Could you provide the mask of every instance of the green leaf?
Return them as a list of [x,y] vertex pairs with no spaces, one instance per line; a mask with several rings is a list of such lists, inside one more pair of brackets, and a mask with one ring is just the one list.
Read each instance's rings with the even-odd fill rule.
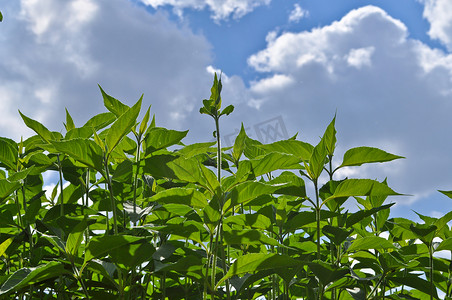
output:
[[27,117],[19,111],[19,113],[21,116],[24,122],[27,126],[28,127],[37,133],[45,142],[50,144],[51,139],[52,140],[56,140],[57,138],[53,133],[49,131],[46,127],[39,122]]
[[18,270],[11,275],[3,284],[0,289],[0,295],[12,292],[17,291],[26,286],[31,285],[38,282],[57,277],[64,274],[71,274],[64,269],[64,265],[59,262],[52,261],[44,265],[41,265],[35,268],[23,268]]
[[302,160],[307,161],[309,160],[312,154],[314,147],[307,143],[301,141],[295,140],[285,140],[281,141],[278,141],[270,144],[262,145],[257,146],[262,149],[266,152],[277,152],[294,155],[295,156]]
[[113,113],[109,112],[105,112],[107,113],[103,113],[96,115],[87,121],[83,126],[85,128],[92,128],[93,131],[97,131],[108,126],[116,120],[116,116]]
[[276,152],[272,152],[256,158],[250,160],[252,167],[253,175],[256,177],[278,170],[291,169],[296,168],[300,168],[300,165],[301,159],[293,155]]
[[217,287],[221,285],[225,281],[235,275],[239,275],[247,273],[251,273],[260,271],[265,270],[271,270],[276,271],[276,268],[287,268],[301,266],[303,262],[286,255],[281,255],[272,253],[268,254],[262,253],[252,253],[240,256],[234,261],[226,275],[218,282]]
[[438,246],[435,250],[436,251],[447,250],[452,251],[452,238],[448,238],[448,239],[443,240]]
[[25,223],[30,225],[34,223],[36,223],[35,222],[39,215],[38,214],[41,208],[41,196],[45,195],[45,191],[41,191],[41,192],[31,199],[29,204],[27,208],[23,219]]
[[378,163],[390,161],[404,157],[391,154],[377,148],[367,147],[358,147],[350,149],[344,154],[343,161],[339,168],[347,166],[359,166],[366,163],[375,163],[380,162]]
[[107,149],[107,154],[111,154],[114,149],[119,143],[122,139],[122,138],[128,134],[136,123],[136,120],[139,114],[141,107],[142,98],[141,97],[137,103],[134,106],[127,110],[120,116],[118,118],[111,126],[108,130],[105,140]]
[[126,266],[128,268],[132,268],[145,262],[150,260],[150,257],[154,254],[155,249],[146,239],[142,239],[142,240],[117,247],[113,249],[109,252],[112,262]]
[[259,245],[263,244],[275,246],[282,246],[276,240],[267,236],[259,230],[253,229],[242,229],[238,230],[224,230],[224,241],[229,245],[239,245],[243,244],[252,245]]
[[90,127],[82,127],[80,128],[74,128],[70,130],[66,133],[65,138],[67,140],[77,138],[82,138],[87,139],[91,137],[93,135],[94,129]]
[[306,196],[306,190],[305,183],[303,179],[288,171],[284,171],[277,177],[267,182],[273,185],[278,185],[279,187],[275,192],[276,194],[291,195],[291,196],[304,197]]
[[196,208],[203,208],[209,204],[205,195],[197,190],[192,188],[179,188],[175,187],[170,189],[164,190],[158,193],[148,200],[153,201],[163,204],[172,203],[177,204],[181,204]]
[[325,225],[324,227],[323,225],[322,232],[331,240],[335,245],[339,245],[346,240],[346,238],[350,236],[350,235],[353,231],[353,229],[349,230],[348,231],[342,228],[329,225]]
[[172,161],[167,164],[177,178],[184,181],[200,184],[210,190],[210,192],[215,193],[215,192],[219,186],[219,183],[213,171],[200,164],[197,160],[193,158],[189,159],[183,158],[185,157],[181,157]]
[[85,218],[77,225],[74,228],[69,235],[67,239],[65,250],[69,255],[77,256],[79,247],[80,247],[82,241],[84,236],[83,235],[88,225],[87,219],[85,215]]
[[3,20],[3,16],[0,10],[0,22],[4,21]]
[[438,191],[452,199],[452,191],[446,191],[438,190]]
[[[339,181],[330,180],[321,187],[319,191],[319,195],[322,200],[326,200],[329,197],[333,195],[336,189],[343,180]],[[337,211],[348,198],[349,197],[337,197],[339,198],[334,198],[326,202],[326,205],[330,211]]]
[[437,226],[433,225],[423,224],[414,224],[416,225],[411,224],[410,226],[410,230],[423,242],[428,245],[430,245],[433,240],[435,236],[436,230],[438,229]]
[[311,270],[320,281],[321,282],[323,286],[325,286],[331,282],[337,281],[339,279],[343,277],[350,272],[348,268],[336,268],[327,263],[317,260],[313,262],[308,264]]
[[432,290],[429,282],[412,274],[407,274],[403,276],[396,276],[398,277],[392,276],[387,279],[399,285],[405,285],[410,287],[416,290],[418,290],[428,295],[430,295],[433,290],[433,292],[432,296],[436,299],[439,299],[437,294],[436,287]]
[[9,170],[11,170],[15,171],[17,168],[18,152],[18,148],[16,143],[12,140],[5,138],[1,137],[3,138],[0,138],[0,163],[4,164]]
[[166,128],[155,127],[150,129],[146,135],[145,140],[146,149],[145,150],[145,154],[146,156],[158,150],[163,149],[178,143],[187,135],[188,131],[178,131],[166,129]]
[[19,182],[11,182],[5,179],[0,179],[0,200],[7,198],[9,196],[16,190],[21,186]]
[[260,196],[274,193],[278,189],[278,185],[272,185],[260,182],[250,181],[245,182],[237,185],[230,191],[228,196],[231,200],[232,204],[230,205],[244,204],[244,205],[248,202]]
[[265,154],[266,152],[261,148],[259,147],[263,144],[257,140],[252,139],[247,136],[245,136],[245,145],[244,154],[247,158],[252,159]]
[[0,257],[3,256],[7,249],[11,244],[13,242],[14,238],[9,238],[7,239],[0,244]]
[[113,97],[104,92],[100,85],[98,85],[101,91],[103,97],[104,103],[104,105],[108,110],[116,115],[116,117],[119,117],[126,112],[129,108],[129,107]]
[[218,111],[221,107],[221,89],[222,91],[221,75],[219,80],[217,79],[217,75],[215,72],[213,85],[211,89],[211,93],[210,100],[212,100],[215,106],[215,109]]
[[267,217],[264,215],[256,213],[257,214],[244,214],[234,215],[227,218],[222,221],[226,224],[233,224],[243,226],[247,226],[251,228],[254,228],[264,230],[268,230],[271,228],[272,224],[271,220]]
[[103,174],[104,173],[103,166],[103,153],[101,148],[94,141],[85,139],[80,139],[78,138],[76,139],[60,141],[52,141],[52,145],[60,152],[68,155],[72,158],[98,171]]
[[450,211],[440,218],[435,221],[434,224],[437,228],[437,232],[441,231],[447,224],[448,222],[452,220],[452,211]]
[[91,238],[87,246],[86,246],[84,262],[85,263],[91,260],[91,259],[103,256],[107,254],[112,250],[119,247],[132,243],[136,242],[142,239],[142,237],[138,237],[127,235],[116,235],[112,236],[107,236],[95,237]]
[[245,140],[246,134],[245,129],[242,122],[240,131],[239,133],[235,140],[232,152],[232,156],[234,160],[236,165],[238,165],[238,161],[240,160],[241,155],[242,155],[245,148]]
[[352,245],[346,250],[349,252],[361,250],[380,249],[395,249],[395,246],[390,242],[388,240],[381,237],[375,236],[365,236],[367,237],[358,238],[352,242]]
[[177,154],[178,154],[185,157],[186,158],[190,158],[194,156],[208,152],[210,148],[216,144],[216,142],[209,142],[205,143],[197,143],[191,144],[186,146],[181,149],[177,150]]
[[220,116],[224,115],[228,115],[233,112],[234,108],[234,106],[232,105],[230,105],[225,108],[223,110],[220,114]]
[[145,116],[144,116],[142,121],[140,125],[139,131],[139,135],[141,136],[146,132],[147,128],[147,124],[149,120],[150,116],[150,106],[149,106],[147,111],[146,112]]
[[66,131],[69,131],[76,128],[74,122],[67,109],[65,109],[66,111],[66,121],[65,125]]
[[389,210],[391,206],[395,204],[396,203],[389,203],[391,204],[384,205],[380,207],[376,207],[369,210],[361,210],[352,214],[347,217],[346,226],[348,228],[352,227],[355,224],[361,221],[365,218],[374,214],[382,210],[388,209]]
[[[313,211],[301,211],[291,218],[285,223],[284,224],[284,228],[286,232],[291,232],[295,231],[315,222],[316,222],[316,213]],[[320,210],[320,219],[321,221],[337,216],[337,214],[336,213],[324,210]]]
[[377,181],[368,179],[347,179],[342,182],[339,185],[336,189],[333,195],[329,197],[323,201],[322,206],[326,202],[334,198],[342,197],[363,196],[381,196],[398,195],[402,194],[397,193],[390,188],[386,185]]
[[319,144],[315,146],[312,152],[311,156],[309,160],[309,165],[306,166],[306,169],[310,178],[315,181],[317,180],[322,172],[326,162],[327,151],[324,140],[322,139],[319,143]]
[[336,117],[335,115],[333,119],[331,122],[328,126],[322,138],[324,141],[328,156],[333,156],[335,149],[337,140],[336,138],[336,134],[335,123]]

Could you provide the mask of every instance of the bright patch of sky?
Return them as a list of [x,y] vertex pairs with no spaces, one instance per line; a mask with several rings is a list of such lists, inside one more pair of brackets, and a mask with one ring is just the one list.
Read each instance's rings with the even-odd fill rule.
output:
[[428,215],[441,209],[424,204],[442,205],[444,210],[452,210],[451,202],[435,190],[452,190],[452,136],[450,112],[452,108],[452,5],[450,0],[289,0],[285,1],[265,0],[22,0],[7,2],[0,8],[5,19],[0,24],[0,99],[2,106],[0,113],[0,133],[19,141],[21,135],[30,135],[20,119],[17,110],[46,124],[50,129],[61,131],[65,106],[71,113],[78,127],[91,116],[104,111],[97,83],[113,96],[129,104],[134,103],[143,92],[147,106],[151,103],[159,125],[181,130],[191,129],[186,142],[210,141],[212,134],[210,119],[197,113],[202,99],[208,97],[213,73],[223,71],[224,103],[233,103],[237,110],[221,122],[225,137],[234,137],[242,121],[252,138],[292,136],[299,131],[299,139],[315,144],[337,111],[338,144],[336,160],[337,165],[346,149],[363,145],[377,147],[408,158],[398,161],[342,171],[344,175],[352,177],[388,178],[389,185],[399,192],[414,195],[393,199],[400,204],[393,209],[403,213],[409,207]]

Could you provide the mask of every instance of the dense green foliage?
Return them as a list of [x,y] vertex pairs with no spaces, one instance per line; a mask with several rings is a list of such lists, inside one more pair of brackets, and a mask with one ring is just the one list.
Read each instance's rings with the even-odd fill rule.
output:
[[[212,117],[217,141],[186,145],[181,142],[188,132],[157,127],[148,108],[141,122],[137,120],[141,110],[142,99],[130,108],[100,89],[108,112],[93,116],[83,127],[77,127],[66,110],[65,133],[51,132],[42,124],[20,113],[25,123],[37,135],[19,142],[0,137],[0,298],[35,299],[255,299],[261,296],[269,299],[438,299],[438,291],[451,300],[451,260],[435,256],[435,251],[452,251],[452,234],[448,223],[452,218],[452,211],[438,219],[418,214],[425,223],[419,224],[407,219],[389,218],[390,204],[385,203],[386,197],[399,195],[384,182],[367,179],[337,178],[340,168],[393,161],[402,157],[375,148],[360,147],[347,150],[340,163],[333,163],[336,141],[335,117],[327,127],[318,144],[314,145],[293,138],[265,145],[248,137],[243,126],[232,148],[220,148],[220,118],[233,112],[232,105],[222,109],[220,80],[215,76],[210,98],[204,101],[200,112]],[[60,181],[50,194],[44,192],[43,172],[57,172]],[[354,201],[361,209],[355,212],[344,211],[344,201]]]

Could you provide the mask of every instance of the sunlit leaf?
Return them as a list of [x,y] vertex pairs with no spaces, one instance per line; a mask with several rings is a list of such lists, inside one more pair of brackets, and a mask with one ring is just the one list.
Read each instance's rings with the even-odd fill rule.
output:
[[154,201],[163,204],[170,203],[181,204],[196,208],[204,208],[208,203],[205,195],[197,190],[192,188],[172,188],[158,193],[154,196],[150,198],[150,201]]
[[337,140],[336,138],[336,134],[335,123],[336,117],[335,115],[332,121],[331,121],[326,130],[322,138],[324,141],[325,146],[327,151],[328,156],[333,156],[335,149]]
[[102,173],[103,173],[103,154],[102,150],[94,141],[85,139],[72,139],[70,140],[56,141],[52,141],[52,145],[59,151],[68,155],[74,159]]
[[245,129],[242,122],[241,127],[241,128],[239,133],[235,140],[234,145],[233,144],[232,156],[236,163],[239,161],[244,151],[245,147],[245,140],[246,134]]
[[104,102],[104,105],[108,110],[116,115],[116,117],[119,117],[126,112],[129,108],[129,107],[113,97],[109,95],[104,91],[100,85],[98,85],[101,91]]
[[341,197],[364,196],[381,196],[398,195],[402,195],[395,192],[390,188],[386,185],[377,181],[368,179],[347,179],[340,183],[336,189],[333,195],[325,199],[323,203],[331,199]]
[[368,163],[386,162],[405,157],[395,155],[384,151],[377,148],[367,147],[356,147],[358,148],[353,148],[349,150],[344,154],[343,161],[340,167],[351,166],[359,166],[363,164]]
[[312,154],[314,147],[307,143],[301,141],[295,140],[282,140],[284,141],[279,141],[269,144],[261,145],[257,146],[262,149],[266,152],[277,152],[294,155],[302,160],[309,160]]
[[44,125],[39,122],[27,117],[19,111],[20,114],[24,122],[27,126],[28,127],[37,133],[46,143],[50,143],[51,140],[57,140],[58,136],[55,135],[47,129]]
[[116,120],[115,114],[114,114],[110,112],[105,112],[107,113],[101,113],[96,115],[87,121],[83,126],[84,128],[88,128],[94,131],[97,131],[103,128],[104,128],[112,123]]
[[141,107],[142,98],[140,98],[138,102],[133,106],[129,109],[128,109],[121,115],[118,118],[111,126],[108,130],[105,140],[108,154],[112,152],[122,139],[126,135],[130,132],[133,126],[135,126],[137,117],[138,117]]
[[169,130],[165,128],[155,127],[150,129],[146,135],[145,140],[146,147],[145,151],[145,155],[149,155],[149,154],[158,150],[163,149],[178,143],[187,135],[188,131],[181,131]]
[[18,148],[16,143],[12,140],[5,138],[0,138],[0,163],[4,164],[8,169],[12,170],[16,170],[17,168],[18,152]]
[[78,225],[74,227],[74,228],[69,235],[67,239],[66,246],[66,252],[71,255],[77,255],[78,251],[79,248],[84,236],[83,235],[88,225],[86,218],[84,218]]
[[349,252],[361,250],[380,249],[393,249],[396,247],[389,241],[381,237],[375,236],[365,236],[367,237],[358,238],[352,242],[351,246],[349,247],[347,251]]
[[306,167],[308,174],[312,180],[317,180],[322,172],[326,162],[327,151],[324,140],[322,139],[319,143],[319,144],[315,146],[312,152],[311,156],[309,160],[309,164]]
[[13,238],[9,238],[7,239],[0,244],[0,257],[3,256],[3,255],[8,248],[11,244],[13,242]]
[[65,109],[66,111],[66,121],[65,125],[66,131],[69,131],[76,128],[73,120],[67,109]]

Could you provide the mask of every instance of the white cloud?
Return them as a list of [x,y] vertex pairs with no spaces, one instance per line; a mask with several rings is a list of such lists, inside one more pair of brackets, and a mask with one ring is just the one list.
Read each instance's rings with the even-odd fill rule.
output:
[[50,130],[61,131],[64,118],[64,107],[68,108],[77,126],[81,126],[90,117],[105,110],[97,84],[101,85],[107,93],[130,105],[136,102],[144,92],[144,106],[152,105],[152,112],[156,114],[158,125],[182,130],[188,128],[188,122],[198,125],[192,129],[203,131],[203,121],[191,122],[193,118],[200,118],[197,107],[208,94],[212,78],[205,68],[211,63],[211,46],[202,36],[194,34],[190,29],[171,22],[165,14],[160,13],[150,14],[132,2],[121,0],[73,0],[69,1],[49,0],[23,0],[8,2],[2,9],[3,14],[10,16],[2,25],[0,56],[0,85],[2,109],[0,113],[0,130],[4,136],[19,140],[21,135],[30,135],[31,131],[26,131],[17,110],[21,110],[25,115],[43,122]]
[[430,29],[428,33],[431,38],[440,40],[448,49],[450,51],[452,51],[452,1],[448,0],[421,0],[425,5],[423,15],[430,23]]
[[[278,72],[285,71],[291,72],[308,63],[315,62],[327,65],[345,56],[353,48],[357,49],[368,47],[372,47],[373,43],[380,40],[388,44],[397,45],[405,40],[407,33],[405,25],[398,20],[392,18],[385,12],[381,9],[374,6],[368,6],[363,8],[354,10],[350,12],[339,21],[335,22],[331,25],[320,28],[316,28],[309,32],[305,32],[295,33],[287,32],[283,34],[276,39],[273,31],[267,39],[270,42],[267,48],[251,56],[248,61],[250,65],[259,71],[274,71]],[[361,36],[359,40],[353,40],[357,35]],[[377,25],[385,26],[377,29]],[[379,22],[384,19],[388,22]],[[334,48],[330,48],[333,44]]]
[[309,12],[301,7],[297,2],[294,6],[293,10],[290,12],[289,17],[289,22],[293,22],[297,23],[303,18],[308,16],[309,14]]
[[251,84],[251,91],[257,94],[268,94],[275,91],[279,91],[291,85],[294,81],[292,78],[286,75],[278,74],[276,74],[271,77],[263,79],[259,81],[253,82]]
[[[249,106],[258,107],[264,119],[276,111],[283,115],[290,135],[300,130],[299,139],[315,144],[337,111],[338,148],[334,161],[340,163],[342,155],[348,148],[366,145],[379,148],[408,158],[403,160],[360,168],[359,176],[382,180],[387,176],[389,185],[399,192],[412,194],[416,197],[398,197],[398,202],[407,204],[436,193],[436,189],[451,187],[448,166],[452,165],[450,132],[452,121],[448,113],[452,110],[450,95],[452,91],[452,55],[430,47],[417,40],[409,39],[407,27],[376,6],[367,6],[351,11],[340,20],[326,26],[302,32],[284,32],[279,35],[273,32],[267,36],[267,47],[249,57],[248,64],[261,73],[263,78],[250,83],[251,96]],[[292,83],[284,88],[263,92],[263,88],[276,75],[291,78]],[[352,176],[356,175],[355,170],[346,170],[344,174]]]
[[152,6],[154,8],[167,5],[173,6],[174,12],[182,18],[183,10],[189,8],[198,10],[202,10],[207,8],[213,13],[212,18],[216,21],[227,19],[232,16],[233,18],[238,19],[251,12],[257,7],[269,4],[271,0],[141,0],[144,4]]
[[350,66],[353,66],[359,69],[364,66],[371,66],[371,57],[375,49],[374,47],[367,47],[365,48],[351,49],[348,55],[347,56],[347,61]]

